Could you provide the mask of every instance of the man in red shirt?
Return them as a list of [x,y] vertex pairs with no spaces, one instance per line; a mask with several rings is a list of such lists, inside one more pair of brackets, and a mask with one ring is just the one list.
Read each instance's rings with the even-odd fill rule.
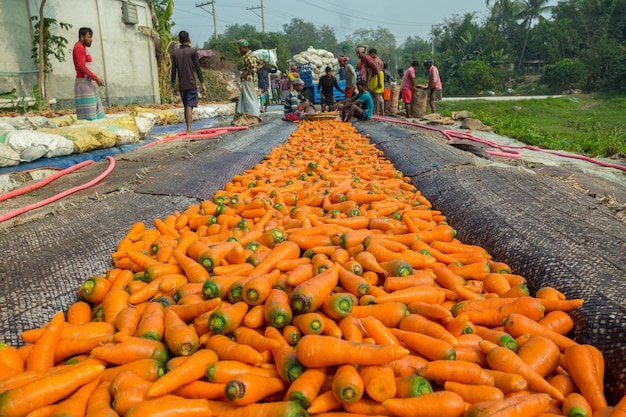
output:
[[97,89],[98,86],[104,86],[104,81],[93,73],[88,67],[88,64],[92,62],[92,57],[87,52],[86,48],[92,45],[93,31],[87,27],[79,28],[79,41],[74,45],[72,53],[76,73],[75,88],[75,102],[77,119],[94,120],[104,118],[104,110]]

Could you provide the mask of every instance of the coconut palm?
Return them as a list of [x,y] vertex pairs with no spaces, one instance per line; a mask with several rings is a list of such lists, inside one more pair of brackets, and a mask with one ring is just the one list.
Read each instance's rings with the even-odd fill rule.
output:
[[520,69],[522,66],[531,29],[535,20],[542,18],[542,14],[552,9],[552,6],[548,6],[549,0],[521,0],[520,3],[522,7],[521,11],[517,15],[518,20],[522,20],[522,25],[525,29],[526,33],[518,65]]

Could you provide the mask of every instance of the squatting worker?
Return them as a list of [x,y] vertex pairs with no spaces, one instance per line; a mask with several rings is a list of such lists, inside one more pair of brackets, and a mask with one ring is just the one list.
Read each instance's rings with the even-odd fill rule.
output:
[[239,51],[243,58],[243,69],[241,73],[241,80],[240,95],[237,104],[236,113],[253,115],[258,117],[260,114],[260,109],[259,100],[257,96],[257,85],[258,81],[257,70],[259,67],[258,60],[254,54],[250,49],[248,40],[241,38],[238,42]]
[[203,93],[207,93],[201,69],[197,52],[191,45],[189,34],[185,31],[181,31],[178,36],[180,43],[180,47],[171,54],[172,61],[171,80],[172,87],[174,89],[177,75],[179,82],[179,91],[184,108],[184,115],[187,133],[191,133],[191,127],[193,119],[193,108],[198,107],[198,92],[194,72],[195,72],[201,84]]
[[424,66],[428,73],[428,88],[429,92],[428,97],[428,102],[432,113],[436,113],[435,101],[440,101],[442,98],[442,85],[438,68],[433,65],[433,59],[426,59],[424,62]]
[[292,81],[293,90],[290,90],[284,103],[284,119],[288,121],[294,121],[301,120],[304,113],[308,112],[310,109],[310,103],[307,99],[301,92],[304,86],[304,81],[298,78]]
[[93,35],[92,29],[87,27],[79,28],[79,39],[74,46],[72,53],[74,65],[76,73],[75,88],[75,103],[77,119],[92,120],[100,119],[104,118],[104,111],[97,88],[99,86],[104,86],[104,81],[93,73],[86,64],[92,62],[92,56],[88,54],[86,48],[91,46]]
[[343,105],[341,108],[340,115],[342,122],[349,122],[354,115],[359,121],[366,121],[372,118],[374,103],[373,99],[367,88],[367,84],[365,80],[359,80],[357,83],[358,94],[343,101]]

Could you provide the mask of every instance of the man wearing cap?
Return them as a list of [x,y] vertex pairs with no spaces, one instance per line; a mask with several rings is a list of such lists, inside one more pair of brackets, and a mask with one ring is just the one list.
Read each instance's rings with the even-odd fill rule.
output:
[[240,94],[236,110],[236,114],[247,114],[259,117],[260,111],[259,100],[257,96],[257,84],[258,82],[257,71],[259,67],[257,58],[249,48],[249,42],[245,39],[238,40],[239,51],[243,58],[243,68],[241,74],[241,81]]
[[294,121],[301,120],[303,113],[306,113],[310,108],[310,103],[307,99],[301,92],[304,86],[304,81],[298,78],[292,81],[292,89],[287,96],[284,103],[284,119],[288,121]]
[[436,113],[435,101],[438,101],[442,99],[442,85],[439,73],[437,67],[433,65],[433,59],[426,59],[424,62],[424,66],[428,73],[428,102],[432,113]]

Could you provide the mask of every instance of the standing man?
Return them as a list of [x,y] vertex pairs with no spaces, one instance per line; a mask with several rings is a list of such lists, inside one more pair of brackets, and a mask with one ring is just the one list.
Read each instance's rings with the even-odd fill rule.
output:
[[[369,90],[374,100],[374,114],[380,114],[376,111],[378,110],[377,105],[383,106],[382,94],[384,90],[384,82],[382,72],[382,67],[379,67],[375,59],[366,53],[365,47],[361,46],[356,48],[356,55],[360,60],[362,68],[365,70],[366,78],[368,82]],[[380,95],[380,101],[377,100],[377,95]]]
[[236,113],[240,115],[245,114],[253,115],[258,117],[260,114],[259,100],[257,96],[257,82],[258,84],[257,70],[259,67],[258,60],[249,47],[249,42],[245,39],[238,40],[239,51],[243,58],[243,69],[241,73],[241,79],[240,96],[237,104]]
[[265,60],[258,60],[259,69],[257,69],[258,87],[261,90],[260,103],[261,112],[267,112],[267,107],[270,101],[270,73],[277,73],[277,67],[269,67]]
[[343,68],[345,83],[346,81],[345,95],[345,99],[350,98],[354,95],[356,86],[357,77],[356,72],[353,66],[349,62],[349,58],[345,56],[338,57],[338,62],[341,68]]
[[435,101],[438,101],[442,99],[442,85],[438,69],[437,67],[433,65],[433,59],[426,59],[424,62],[424,66],[428,73],[428,101],[432,113],[436,113]]
[[383,61],[377,55],[377,50],[374,48],[370,48],[368,51],[368,56],[373,58],[379,70],[374,76],[373,74],[371,81],[378,82],[378,84],[374,86],[370,85],[369,89],[373,99],[374,99],[374,114],[382,116],[384,115],[384,86],[385,82],[384,67]]
[[333,111],[334,105],[334,88],[341,92],[345,94],[345,93],[340,87],[338,83],[336,78],[332,74],[332,70],[330,66],[325,67],[325,76],[320,77],[317,88],[320,95],[321,111],[324,112],[327,107],[329,112]]
[[187,31],[181,31],[178,36],[181,46],[171,54],[172,61],[171,84],[173,89],[175,87],[176,77],[178,74],[179,84],[179,90],[184,108],[184,115],[187,133],[192,133],[191,129],[193,118],[193,108],[198,107],[198,93],[196,81],[194,75],[195,71],[201,84],[203,93],[207,93],[196,50],[190,46],[191,42]]
[[279,101],[280,103],[284,103],[288,95],[291,88],[291,79],[287,77],[289,76],[287,74],[283,73],[279,83],[280,90],[279,97]]
[[86,65],[92,62],[92,56],[88,54],[86,48],[91,46],[93,34],[92,29],[87,27],[79,28],[79,39],[74,46],[72,53],[74,65],[76,73],[75,86],[75,103],[77,119],[92,120],[100,119],[104,118],[104,110],[97,89],[98,86],[104,86],[104,81],[93,73]]
[[418,61],[413,61],[410,67],[405,71],[402,79],[401,90],[401,98],[405,105],[406,114],[406,118],[410,118],[412,114],[411,106],[415,84],[414,83],[416,73],[415,72],[419,65]]

